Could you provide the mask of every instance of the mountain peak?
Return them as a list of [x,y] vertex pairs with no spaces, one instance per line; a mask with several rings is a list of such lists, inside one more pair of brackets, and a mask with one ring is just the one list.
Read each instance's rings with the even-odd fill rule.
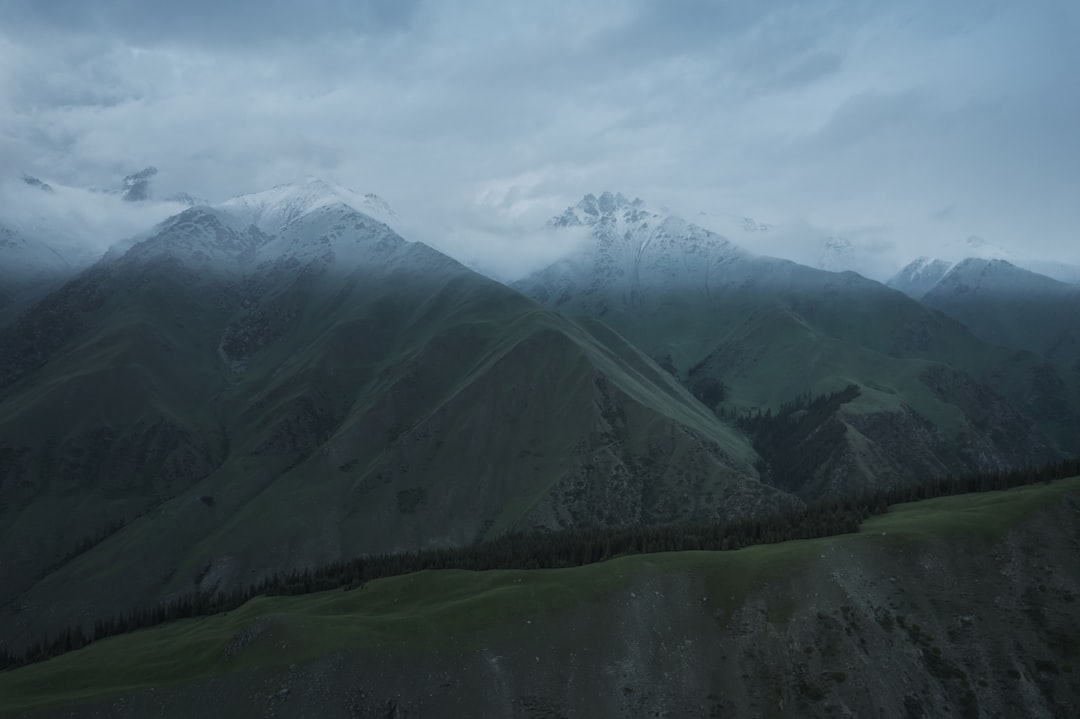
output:
[[396,221],[397,216],[387,203],[373,193],[363,195],[347,187],[312,176],[308,176],[299,181],[280,185],[261,192],[235,197],[220,204],[219,208],[238,216],[270,234],[277,234],[295,220],[317,210],[338,206],[367,215],[385,224]]
[[614,217],[622,211],[638,211],[643,209],[643,203],[641,199],[637,198],[630,200],[620,193],[605,191],[598,197],[592,193],[587,194],[574,206],[569,208],[561,215],[553,219],[550,224],[557,226],[580,226],[593,225]]
[[887,286],[900,291],[912,298],[918,300],[928,293],[953,267],[953,263],[940,259],[936,259],[925,256],[920,256],[907,265],[886,282]]

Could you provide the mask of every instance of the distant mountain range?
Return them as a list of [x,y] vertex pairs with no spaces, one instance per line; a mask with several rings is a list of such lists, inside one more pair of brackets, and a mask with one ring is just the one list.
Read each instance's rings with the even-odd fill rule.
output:
[[1006,261],[971,258],[952,264],[939,260],[920,258],[901,270],[888,284],[930,307],[941,311],[962,322],[977,335],[989,343],[1037,353],[1049,359],[1075,366],[1080,373],[1080,285],[1065,283],[1014,265]]
[[[580,251],[515,284],[523,293],[562,313],[600,318],[653,357],[718,412],[737,418],[773,410],[805,393],[822,395],[856,384],[861,394],[825,419],[819,431],[806,428],[807,444],[797,456],[804,470],[797,486],[784,485],[804,496],[846,491],[919,473],[941,473],[1011,464],[1076,448],[1076,375],[1038,353],[1019,354],[986,344],[964,326],[856,273],[829,273],[775,258],[754,255],[703,228],[649,211],[641,201],[605,194],[587,197],[551,222],[556,227],[588,227],[592,238]],[[770,461],[788,468],[796,458],[777,456],[759,463],[768,479]],[[910,283],[920,277],[912,267]]]

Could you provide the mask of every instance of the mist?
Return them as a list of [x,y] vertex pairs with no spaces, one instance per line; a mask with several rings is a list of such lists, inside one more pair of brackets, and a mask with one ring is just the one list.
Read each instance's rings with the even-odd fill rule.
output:
[[0,207],[4,208],[0,221],[30,237],[67,251],[76,260],[91,261],[102,255],[112,245],[149,230],[159,222],[187,207],[180,202],[152,201],[133,202],[125,200],[121,194],[68,186],[44,179],[48,191],[19,179],[4,178],[0,183]]
[[[191,3],[182,10],[119,3],[30,3],[4,0],[0,51],[0,167],[49,179],[59,190],[72,233],[96,249],[169,211],[165,205],[128,206],[75,188],[100,187],[150,164],[158,167],[154,198],[185,192],[215,202],[313,174],[386,199],[401,219],[400,232],[502,276],[516,275],[574,245],[543,230],[546,221],[590,192],[617,191],[723,232],[732,216],[771,226],[770,232],[743,233],[738,223],[725,234],[753,250],[813,263],[828,238],[839,238],[860,251],[859,270],[880,277],[918,255],[935,255],[974,236],[995,248],[1040,259],[1080,263],[1080,137],[1080,94],[1075,88],[1080,10],[1067,0],[1045,0],[1020,6],[977,0],[955,3],[722,3],[632,1],[522,8],[471,3],[313,3],[309,6]],[[5,194],[3,213],[19,205]]]

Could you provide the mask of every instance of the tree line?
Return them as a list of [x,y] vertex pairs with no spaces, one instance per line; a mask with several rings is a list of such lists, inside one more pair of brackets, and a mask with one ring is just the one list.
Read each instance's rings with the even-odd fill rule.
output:
[[932,479],[917,484],[822,501],[794,509],[753,518],[659,526],[571,529],[552,532],[511,532],[474,545],[363,556],[304,569],[274,574],[250,585],[225,591],[195,591],[160,603],[97,620],[91,628],[81,625],[62,628],[20,652],[0,646],[0,670],[8,670],[54,657],[108,637],[185,618],[205,616],[235,609],[257,596],[297,595],[334,589],[355,589],[372,580],[426,570],[512,570],[578,567],[620,556],[649,553],[698,550],[727,551],[754,545],[855,533],[865,518],[886,512],[891,505],[949,495],[997,490],[1080,475],[1080,458],[1030,468]]

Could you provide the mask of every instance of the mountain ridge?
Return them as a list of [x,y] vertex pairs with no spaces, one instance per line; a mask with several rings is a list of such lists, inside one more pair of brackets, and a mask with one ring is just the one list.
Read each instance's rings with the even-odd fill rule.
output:
[[[586,329],[420,243],[406,241],[380,222],[339,203],[318,203],[271,235],[224,209],[190,207],[120,253],[116,251],[40,301],[0,334],[0,555],[10,579],[0,595],[0,626],[12,642],[34,637],[36,627],[76,617],[81,608],[145,604],[170,593],[227,586],[252,576],[366,552],[469,543],[491,532],[741,516],[800,501],[759,481],[753,449],[741,433],[721,423],[663,370],[613,332]],[[80,586],[80,597],[65,597],[64,586]]]
[[[961,324],[854,272],[832,273],[745,251],[723,237],[676,218],[657,215],[615,193],[591,195],[552,222],[588,225],[592,239],[574,254],[512,285],[559,312],[597,317],[634,342],[717,411],[729,417],[772,411],[804,393],[827,394],[854,383],[860,387],[860,396],[838,408],[837,442],[821,457],[813,487],[836,492],[863,482],[898,482],[906,472],[948,473],[1022,460],[1015,446],[988,438],[976,396],[1005,412],[995,420],[1027,440],[1033,450],[1053,457],[1055,442],[1076,443],[1048,412],[1032,435],[1027,413],[1044,411],[1031,402],[1031,389],[1044,373],[1066,387],[1075,383],[1063,367],[1047,368],[1035,355],[1020,360],[1025,369],[1007,369],[1007,384],[993,378],[1015,361],[1010,354],[989,350]],[[960,371],[952,386],[964,390],[945,392],[939,378]],[[1054,392],[1043,388],[1038,395],[1047,400]]]

